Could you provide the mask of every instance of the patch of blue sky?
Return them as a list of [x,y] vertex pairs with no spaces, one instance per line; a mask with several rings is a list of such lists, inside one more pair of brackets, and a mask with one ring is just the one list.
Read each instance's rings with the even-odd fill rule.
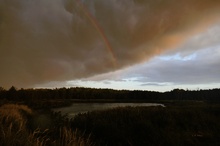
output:
[[157,57],[161,60],[168,61],[172,60],[183,61],[188,61],[196,59],[197,55],[196,53],[191,54],[186,56],[181,56],[181,54],[179,53],[177,53],[173,55],[163,56]]

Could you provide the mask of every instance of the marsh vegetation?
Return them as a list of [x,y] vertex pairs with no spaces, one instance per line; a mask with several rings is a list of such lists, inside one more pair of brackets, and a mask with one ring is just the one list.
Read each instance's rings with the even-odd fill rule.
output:
[[[220,145],[219,139],[220,137],[220,103],[218,100],[216,90],[215,101],[212,96],[209,101],[203,94],[203,100],[195,97],[194,98],[190,97],[191,100],[184,99],[185,94],[189,95],[187,91],[173,91],[169,93],[171,99],[162,100],[155,96],[157,103],[163,103],[166,107],[159,106],[149,107],[132,106],[120,107],[115,107],[108,109],[96,110],[78,114],[71,118],[67,115],[52,111],[51,109],[55,107],[60,107],[66,105],[70,105],[69,100],[65,99],[58,99],[53,97],[41,96],[36,100],[33,98],[30,100],[27,95],[31,95],[34,97],[37,92],[30,94],[30,90],[22,90],[24,97],[18,96],[22,92],[19,90],[9,91],[3,90],[0,93],[1,97],[0,116],[0,145],[9,146],[79,146],[86,146],[90,145],[99,146],[105,145],[112,146],[118,146],[137,145],[141,146],[152,145],[214,145]],[[40,90],[39,95],[49,93],[48,91],[53,95],[53,90]],[[198,90],[194,95],[200,93]],[[137,102],[139,96],[135,97]],[[129,94],[135,94],[129,91]],[[76,100],[71,101],[76,103]],[[210,96],[212,94],[206,94]]]

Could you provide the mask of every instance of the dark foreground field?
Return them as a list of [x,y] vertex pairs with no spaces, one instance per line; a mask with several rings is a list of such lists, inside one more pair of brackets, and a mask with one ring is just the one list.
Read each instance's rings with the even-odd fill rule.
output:
[[166,145],[170,146],[185,145],[220,145],[220,133],[220,104],[216,103],[199,102],[193,101],[187,102],[181,101],[177,101],[171,104],[167,104],[166,107],[133,107],[117,108],[101,111],[95,111],[83,114],[79,114],[73,119],[69,119],[59,113],[55,113],[49,110],[33,109],[25,105],[7,104],[0,106],[0,145],[5,146],[77,146],[85,146],[89,145],[100,146],[106,145],[111,146],[129,146]]

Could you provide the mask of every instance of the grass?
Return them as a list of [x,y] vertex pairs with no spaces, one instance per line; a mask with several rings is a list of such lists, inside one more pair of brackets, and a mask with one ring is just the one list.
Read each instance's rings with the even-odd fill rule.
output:
[[0,107],[0,123],[1,121],[0,130],[0,140],[2,145],[6,146],[21,145],[28,142],[25,141],[29,134],[25,126],[26,126],[27,121],[26,119],[32,114],[32,110],[27,107],[28,106],[22,105],[7,104]]
[[97,144],[95,145],[107,145],[111,146],[122,145],[136,145],[140,146],[151,145],[167,145],[171,146],[182,145],[220,145],[219,139],[220,137],[219,133],[220,129],[220,106],[207,104],[196,103],[196,104],[168,107],[164,108],[160,107],[133,107],[117,108],[109,110],[99,111],[95,111],[83,114],[80,114],[75,117],[72,122],[72,128],[77,128],[82,131],[86,131],[86,133],[91,134],[91,140]]
[[49,110],[34,110],[25,105],[11,104],[5,104],[0,107],[0,145],[7,146],[92,146],[90,145],[101,146],[105,145],[110,146],[135,146],[158,145],[163,146],[167,145],[171,146],[198,145],[220,145],[219,139],[220,137],[220,104],[216,103],[194,102],[176,102],[165,107],[121,107],[99,111],[95,111],[76,115],[73,119],[69,119],[66,115],[63,115],[59,112],[53,112]]
[[[41,115],[38,113],[34,113],[31,109],[24,105],[11,104],[7,104],[0,107],[0,145],[5,146],[88,146],[92,145],[90,141],[89,137],[82,136],[81,133],[76,130],[74,131],[68,127],[64,125],[66,119],[65,116],[61,116],[59,113],[55,113],[51,112],[44,117],[50,117],[52,122],[54,121],[57,125],[53,124],[47,128],[45,127],[39,127],[39,124],[37,128],[33,130],[35,127],[35,117]],[[63,122],[59,124],[55,122]]]

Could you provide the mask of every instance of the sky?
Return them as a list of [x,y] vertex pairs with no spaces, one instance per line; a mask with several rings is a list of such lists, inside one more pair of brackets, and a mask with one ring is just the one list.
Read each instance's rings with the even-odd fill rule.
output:
[[18,88],[49,88],[72,87],[84,87],[138,90],[166,91],[178,88],[194,90],[201,89],[211,89],[220,87],[220,17],[220,1],[214,0],[129,0],[9,0],[0,0],[0,86],[7,88],[14,86]]

